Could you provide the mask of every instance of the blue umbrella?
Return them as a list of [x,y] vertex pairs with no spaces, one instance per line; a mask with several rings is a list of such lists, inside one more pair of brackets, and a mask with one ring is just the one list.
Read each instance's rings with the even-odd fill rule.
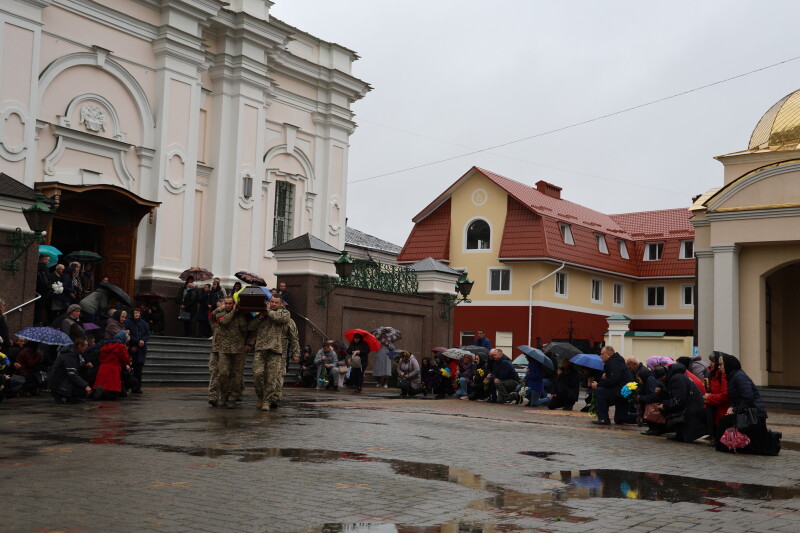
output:
[[394,358],[400,354],[401,354],[406,350],[393,350],[395,351],[388,352],[387,355],[390,360],[394,360]]
[[39,255],[46,255],[50,258],[48,262],[48,268],[56,264],[59,256],[63,255],[61,251],[54,247],[49,245],[39,245]]
[[527,345],[521,345],[516,347],[524,353],[524,354],[532,358],[552,370],[555,370],[553,362],[539,349],[533,348]]
[[590,368],[597,370],[604,370],[604,364],[600,356],[595,354],[578,354],[573,356],[570,360],[573,364]]
[[47,327],[28,327],[16,333],[16,336],[31,341],[50,345],[63,346],[73,345],[73,342],[69,336],[61,331]]

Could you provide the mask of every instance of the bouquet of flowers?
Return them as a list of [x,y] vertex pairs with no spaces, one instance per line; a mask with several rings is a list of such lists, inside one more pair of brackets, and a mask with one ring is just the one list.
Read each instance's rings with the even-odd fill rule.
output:
[[51,286],[51,288],[54,294],[59,294],[63,293],[63,284],[59,281],[55,281]]
[[476,374],[479,378],[483,378],[485,375],[485,370],[482,368],[480,368],[476,370]]
[[449,378],[451,377],[451,373],[450,369],[445,367],[446,368],[441,368],[440,371],[443,377]]
[[625,385],[621,388],[621,393],[624,398],[630,398],[637,389],[639,385],[635,382],[630,382]]

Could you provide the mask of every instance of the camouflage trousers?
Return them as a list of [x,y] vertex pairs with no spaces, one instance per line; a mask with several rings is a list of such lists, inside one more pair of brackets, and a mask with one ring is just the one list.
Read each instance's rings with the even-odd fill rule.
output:
[[285,365],[284,360],[281,354],[276,352],[260,350],[256,352],[253,361],[253,377],[255,390],[259,401],[268,404],[277,402],[282,397],[282,387],[285,370]]
[[220,396],[219,377],[219,352],[211,352],[209,359],[209,379],[208,394],[209,400],[218,401]]
[[219,373],[219,385],[220,395],[222,399],[236,399],[241,397],[245,353],[219,353],[218,371]]

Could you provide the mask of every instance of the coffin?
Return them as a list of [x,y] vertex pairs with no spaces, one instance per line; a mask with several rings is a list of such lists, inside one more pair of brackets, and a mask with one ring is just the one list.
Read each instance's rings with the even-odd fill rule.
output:
[[271,292],[267,289],[262,287],[247,287],[240,292],[238,305],[240,310],[247,312],[260,312],[266,310],[265,302],[267,302],[271,296]]

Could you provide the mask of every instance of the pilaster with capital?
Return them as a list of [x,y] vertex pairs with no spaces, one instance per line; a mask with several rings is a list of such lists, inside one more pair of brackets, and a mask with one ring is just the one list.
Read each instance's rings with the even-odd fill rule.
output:
[[735,244],[724,244],[712,245],[714,277],[713,282],[714,290],[713,294],[714,308],[713,316],[714,328],[713,349],[739,356],[739,255],[740,247]]

